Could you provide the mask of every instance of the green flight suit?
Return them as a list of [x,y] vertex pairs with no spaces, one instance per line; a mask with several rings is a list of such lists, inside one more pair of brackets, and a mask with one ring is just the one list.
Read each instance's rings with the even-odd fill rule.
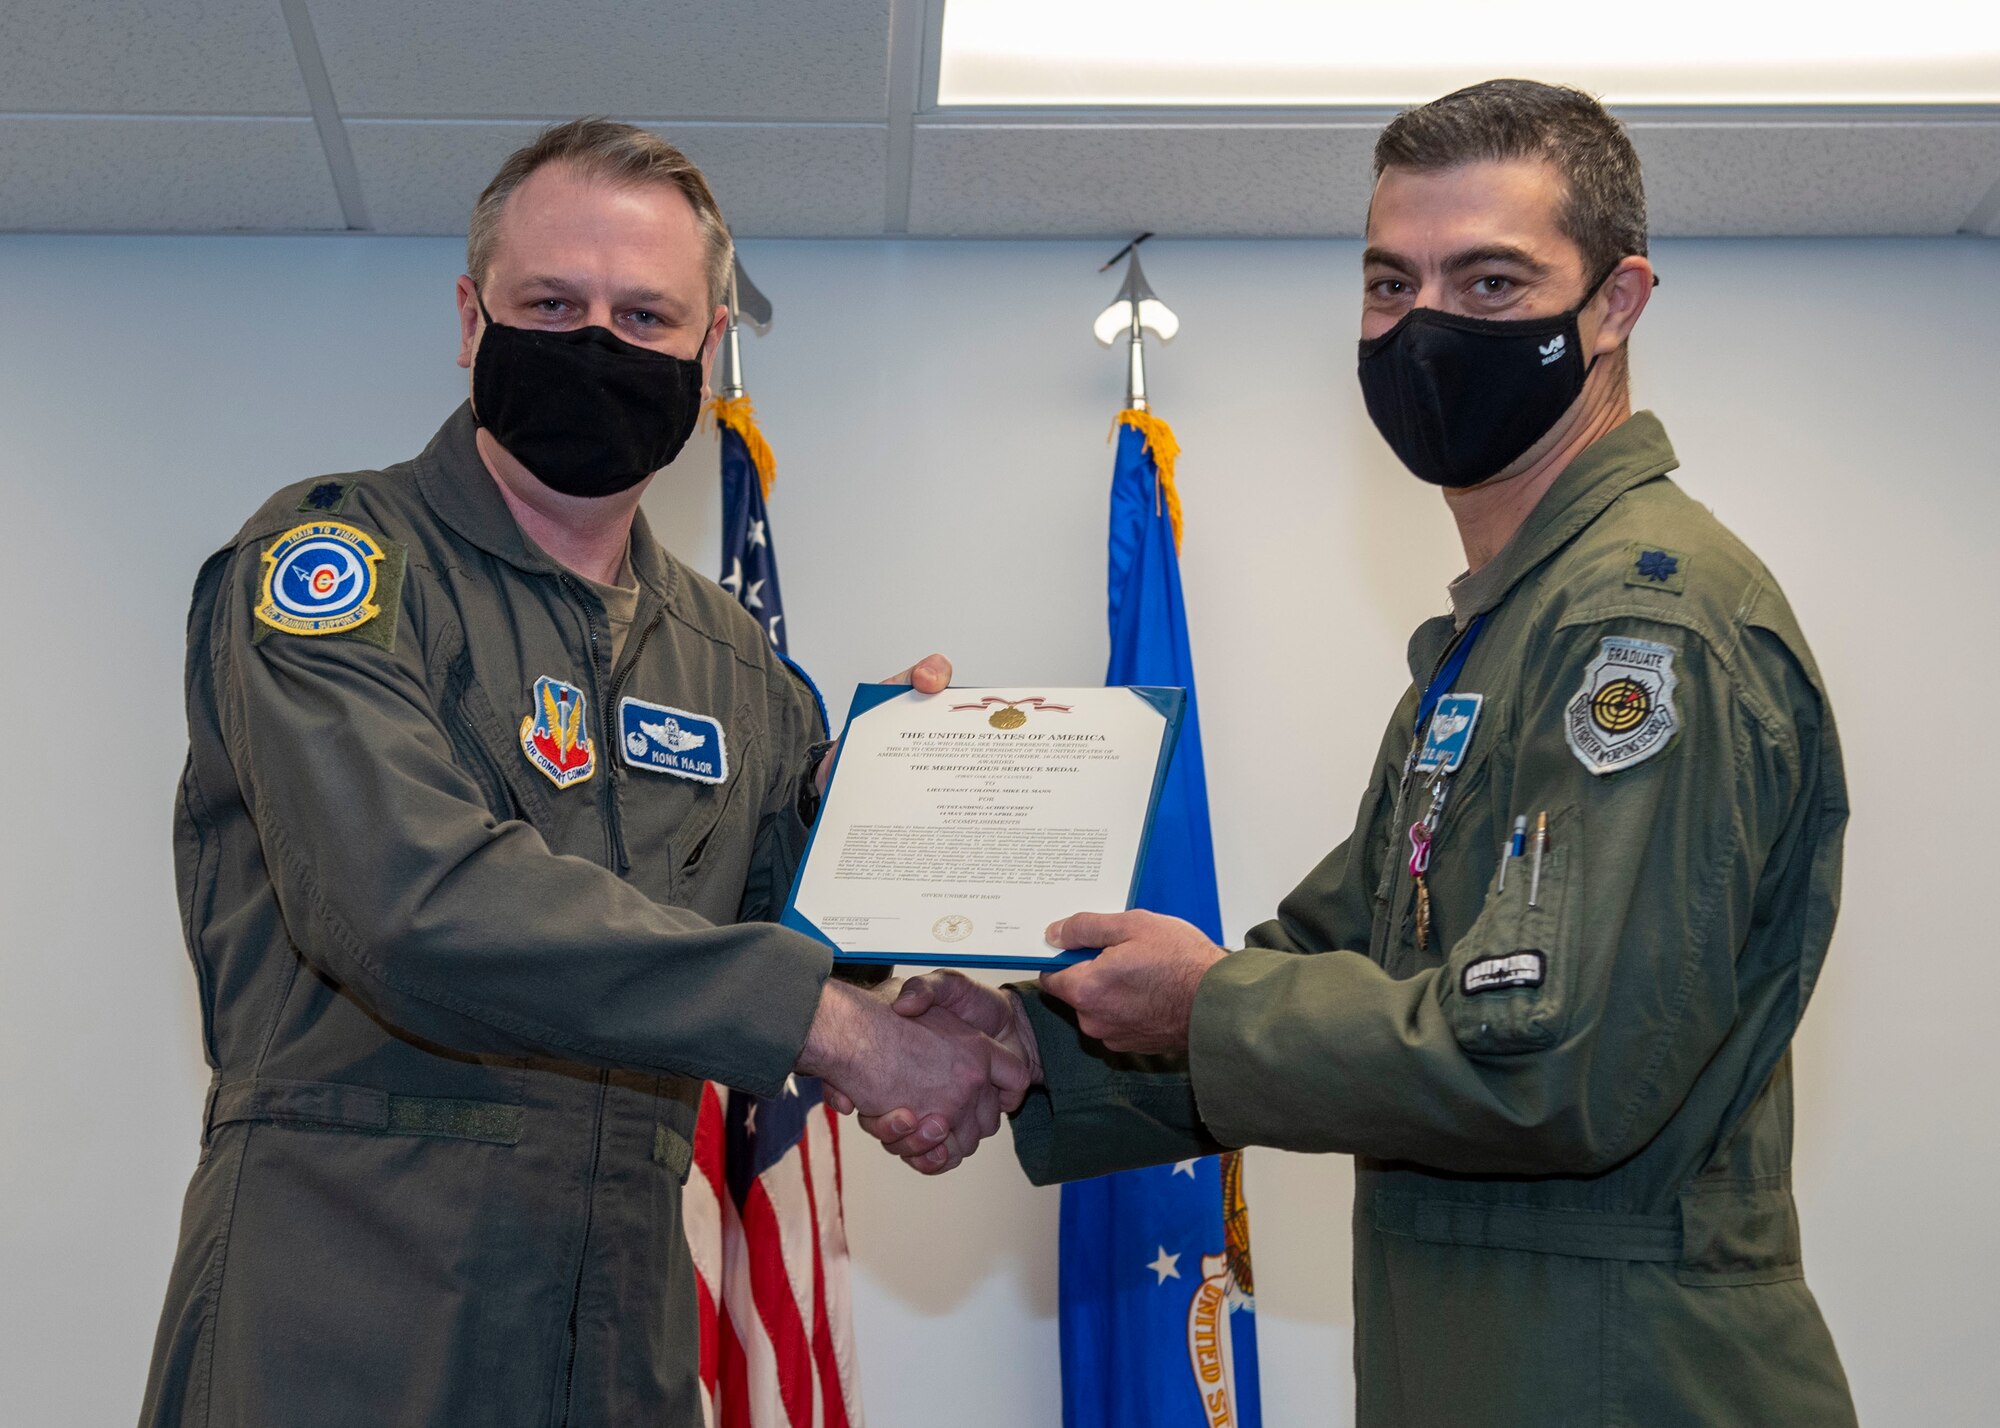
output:
[[[222,1428],[698,1424],[696,1290],[680,1217],[701,1078],[779,1095],[813,1016],[831,957],[813,941],[771,924],[806,839],[799,803],[809,746],[824,733],[816,699],[732,598],[671,558],[637,520],[630,552],[639,605],[615,669],[602,602],[523,537],[476,452],[470,410],[461,408],[414,463],[291,487],[275,496],[199,574],[190,619],[187,676],[190,752],[175,814],[178,887],[214,1078],[142,1415],[144,1424]],[[624,698],[715,721],[710,782],[627,762]],[[375,615],[331,636],[273,628],[340,605],[359,575],[352,552],[370,564]],[[321,546],[282,543],[303,526],[336,528]]]
[[[1351,836],[1200,983],[1187,1062],[1112,1057],[1082,1041],[1059,1005],[1029,994],[1048,1081],[1015,1120],[1017,1154],[1036,1182],[1071,1179],[1242,1144],[1355,1154],[1355,1366],[1361,1428],[1563,1428],[1592,1425],[1838,1428],[1855,1420],[1834,1345],[1804,1281],[1789,1181],[1793,1114],[1788,1048],[1821,967],[1835,917],[1847,799],[1834,725],[1811,654],[1774,579],[1734,537],[1666,477],[1677,463],[1659,421],[1642,412],[1580,454],[1497,558],[1453,587],[1454,615],[1425,622],[1409,646],[1414,685],[1391,717]],[[1409,830],[1431,807],[1431,780],[1406,774],[1419,696],[1461,627],[1485,618],[1452,691],[1484,698],[1434,836],[1428,939],[1419,946]],[[1545,813],[1551,836],[1533,906],[1531,856],[1497,870],[1515,815]]]

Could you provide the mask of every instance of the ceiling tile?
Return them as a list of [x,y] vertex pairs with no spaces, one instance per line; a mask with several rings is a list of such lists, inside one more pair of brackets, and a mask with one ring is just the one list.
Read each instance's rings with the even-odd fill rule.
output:
[[0,223],[10,230],[194,231],[343,229],[343,218],[315,128],[308,119],[37,117],[0,116]]
[[1651,231],[1660,236],[1938,235],[1956,232],[2000,175],[2000,123],[1862,123],[1800,124],[1633,124],[1632,133],[1644,167]]
[[761,0],[756,5],[698,0],[573,0],[560,4],[530,0],[309,0],[313,22],[341,111],[348,116],[568,117],[605,112],[638,117],[873,120],[886,117],[889,0]]
[[307,114],[306,94],[278,0],[4,0],[4,44],[0,44],[0,104],[9,112],[109,113]]
[[[646,126],[679,146],[703,169],[734,232],[745,237],[860,236],[880,234],[883,225],[886,127],[878,125],[741,125],[663,124]],[[475,198],[507,156],[545,127],[539,122],[361,121],[346,124],[368,214],[377,230],[390,233],[463,234]]]
[[920,124],[916,131],[909,228],[913,234],[979,236],[1111,236],[1149,229],[1179,236],[1323,236],[1359,234],[1365,215],[1375,125],[1241,124]]

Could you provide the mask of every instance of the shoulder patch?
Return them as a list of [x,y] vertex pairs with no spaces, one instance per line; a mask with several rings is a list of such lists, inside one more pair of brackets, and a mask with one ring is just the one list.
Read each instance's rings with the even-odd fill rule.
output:
[[301,500],[297,508],[298,512],[331,515],[340,513],[351,487],[351,483],[330,480],[315,483]]
[[1685,590],[1689,558],[1685,554],[1662,546],[1634,543],[1628,547],[1628,562],[1625,575],[1626,585],[1678,594]]
[[278,536],[262,550],[263,574],[255,618],[264,629],[299,636],[347,635],[393,650],[406,558],[405,546],[383,540],[345,522],[322,520],[298,525]]
[[1604,775],[1637,765],[1664,749],[1680,727],[1673,699],[1677,679],[1674,668],[1674,650],[1667,645],[1615,636],[1602,639],[1599,652],[1586,669],[1582,684],[1565,709],[1565,735],[1576,758],[1593,774]]

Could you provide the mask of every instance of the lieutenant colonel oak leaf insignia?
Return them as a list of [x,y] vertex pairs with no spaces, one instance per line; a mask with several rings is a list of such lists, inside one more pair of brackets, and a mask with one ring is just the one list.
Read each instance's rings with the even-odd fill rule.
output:
[[280,535],[261,552],[262,575],[254,614],[260,641],[268,630],[301,637],[348,636],[393,651],[407,550],[339,520],[319,520],[296,526]]
[[1629,562],[1626,567],[1625,585],[1677,594],[1685,589],[1689,559],[1684,554],[1658,545],[1634,544],[1628,548]]
[[1604,776],[1640,764],[1666,748],[1680,726],[1673,700],[1677,679],[1674,668],[1675,651],[1667,645],[1615,636],[1602,638],[1598,653],[1585,670],[1582,683],[1564,710],[1565,735],[1572,752],[1590,773]]
[[322,481],[313,485],[302,499],[297,508],[301,513],[320,513],[329,515],[338,513],[343,505],[349,489],[348,483],[337,481]]

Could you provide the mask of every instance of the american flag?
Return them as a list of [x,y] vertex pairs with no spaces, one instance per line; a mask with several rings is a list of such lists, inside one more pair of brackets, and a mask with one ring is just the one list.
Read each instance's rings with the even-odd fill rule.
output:
[[783,656],[788,650],[776,561],[766,502],[774,474],[772,454],[757,427],[748,397],[721,397],[710,404],[720,435],[723,494],[723,542],[721,582],[759,621],[774,648]]
[[767,1100],[710,1084],[705,1087],[695,1142],[694,1167],[684,1199],[684,1220],[698,1275],[704,1408],[709,1428],[858,1428],[862,1423],[852,1339],[837,1122],[815,1079],[797,1077],[778,1098]]
[[[765,1099],[713,1084],[705,1085],[696,1130],[693,1169],[683,1201],[683,1221],[698,1278],[704,1413],[709,1428],[862,1428],[853,1342],[837,1121],[814,1078],[792,1077],[779,1097]],[[719,398],[710,406],[721,437],[724,528],[722,582],[757,619],[780,655],[787,647],[766,503],[773,465],[746,396]]]

